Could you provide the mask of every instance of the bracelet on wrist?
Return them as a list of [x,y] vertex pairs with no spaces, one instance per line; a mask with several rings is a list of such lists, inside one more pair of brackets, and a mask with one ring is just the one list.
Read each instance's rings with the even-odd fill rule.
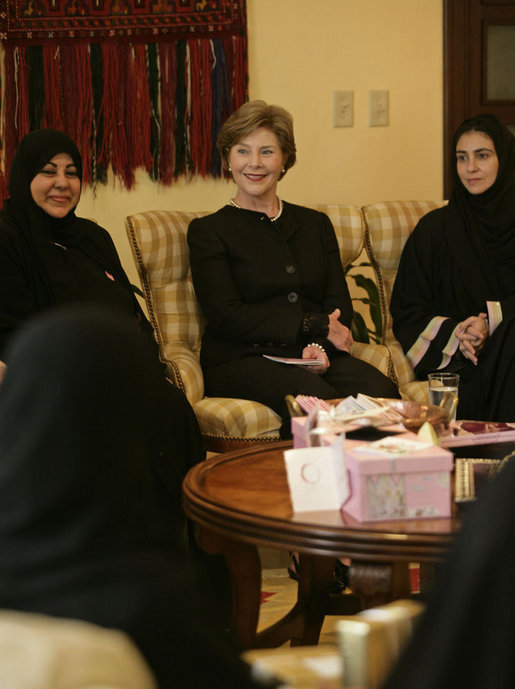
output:
[[308,344],[307,347],[315,347],[319,349],[327,356],[327,355],[326,351],[322,345],[313,342]]

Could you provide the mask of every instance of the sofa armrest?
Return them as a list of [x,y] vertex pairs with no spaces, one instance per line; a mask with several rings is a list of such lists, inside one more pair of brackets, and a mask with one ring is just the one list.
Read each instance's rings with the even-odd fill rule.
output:
[[203,376],[198,357],[191,350],[187,344],[175,343],[168,353],[168,358],[161,357],[161,360],[166,367],[168,375],[174,384],[186,394],[191,405],[193,405],[204,397],[204,391]]

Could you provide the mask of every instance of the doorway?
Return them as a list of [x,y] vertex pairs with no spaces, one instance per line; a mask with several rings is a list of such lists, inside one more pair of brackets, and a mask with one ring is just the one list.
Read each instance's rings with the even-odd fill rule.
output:
[[482,113],[493,113],[515,133],[515,0],[444,0],[444,195],[448,198],[451,190],[452,182],[449,166],[451,158],[452,136],[459,124],[468,117]]

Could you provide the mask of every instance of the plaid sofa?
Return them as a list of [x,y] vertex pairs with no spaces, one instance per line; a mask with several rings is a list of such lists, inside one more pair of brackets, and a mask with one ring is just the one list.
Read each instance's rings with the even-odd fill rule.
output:
[[[156,334],[161,357],[173,382],[185,392],[196,414],[208,448],[213,451],[224,451],[252,444],[279,440],[280,417],[268,407],[248,400],[205,397],[199,357],[204,322],[192,286],[186,235],[190,221],[208,212],[148,211],[127,216],[125,225],[142,286],[149,317]],[[389,303],[400,256],[407,238],[422,215],[443,204],[431,201],[400,201],[370,204],[361,208],[350,205],[317,205],[313,207],[326,213],[332,221],[340,248],[342,264],[346,266],[357,259],[364,246],[374,270],[379,292],[383,326],[383,344],[354,343],[352,350],[353,355],[373,365],[395,381],[404,397],[427,402],[427,384],[416,380],[410,366],[393,334]]]
[[[203,379],[199,359],[199,354],[204,323],[192,286],[186,235],[191,219],[207,214],[200,212],[166,211],[149,211],[128,216],[124,222],[142,285],[149,318],[155,330],[161,357],[173,382],[185,392],[196,414],[208,448],[213,451],[225,451],[253,443],[259,443],[279,440],[280,417],[268,407],[248,400],[205,397]],[[343,266],[357,259],[363,248],[363,218],[359,208],[351,205],[321,205],[315,207],[328,214],[334,226],[339,244]],[[386,349],[382,356],[377,356],[378,362],[383,360]],[[368,352],[368,359],[373,358],[373,352]]]

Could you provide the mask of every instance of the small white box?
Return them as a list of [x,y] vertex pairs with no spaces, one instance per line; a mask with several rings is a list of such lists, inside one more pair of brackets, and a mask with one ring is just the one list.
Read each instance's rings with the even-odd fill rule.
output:
[[344,438],[339,436],[330,446],[285,450],[284,456],[289,487],[294,512],[340,509],[349,496],[349,485],[343,450]]

